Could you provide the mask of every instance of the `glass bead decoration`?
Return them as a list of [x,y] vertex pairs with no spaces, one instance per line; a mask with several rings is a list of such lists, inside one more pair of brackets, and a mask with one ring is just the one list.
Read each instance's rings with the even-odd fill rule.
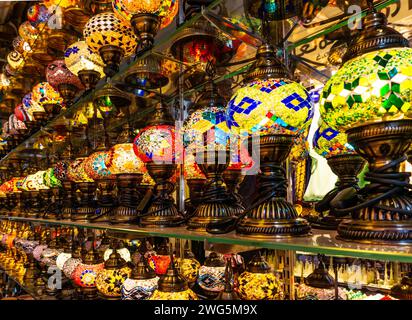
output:
[[252,81],[236,91],[229,102],[226,109],[228,127],[236,134],[244,136],[255,134],[265,135],[270,134],[289,134],[294,135],[303,130],[310,125],[314,113],[314,109],[308,93],[303,86],[295,82],[285,79],[268,79],[264,80],[256,80]]
[[98,290],[103,296],[113,298],[121,298],[121,289],[124,282],[131,274],[131,270],[128,266],[118,269],[102,269],[98,274],[96,278],[96,286]]
[[47,82],[41,82],[33,87],[32,90],[32,99],[41,106],[45,104],[57,104],[61,105],[63,104],[63,100],[58,91],[57,91]]
[[243,300],[283,300],[284,296],[281,281],[272,273],[254,273],[246,271],[239,276],[238,281],[238,291],[240,295]]
[[137,46],[136,37],[130,25],[124,21],[118,19],[113,12],[107,12],[105,13],[101,13],[94,16],[88,21],[84,28],[83,33],[86,43],[93,52],[98,53],[101,47],[109,45],[123,48],[125,57],[132,55],[135,51]]
[[134,152],[132,143],[115,144],[108,152],[107,167],[109,171],[113,174],[132,173],[143,173],[148,172],[143,162],[140,158],[136,156]]
[[347,136],[344,132],[340,132],[331,128],[323,121],[319,121],[319,126],[314,134],[313,139],[313,147],[316,152],[320,155],[326,158],[337,155],[344,154],[352,154],[356,153],[355,149],[347,141]]
[[326,83],[321,94],[320,105],[320,110],[322,118],[331,128],[341,131],[354,127],[378,121],[405,119],[412,119],[411,99],[412,85],[412,48],[397,48],[395,49],[385,49],[365,54],[347,61]]
[[94,52],[90,49],[85,41],[78,41],[67,48],[64,55],[65,64],[70,71],[77,76],[79,71],[86,70],[93,70],[99,73],[103,78],[104,74],[103,70],[104,64],[100,56]]
[[108,152],[104,151],[99,151],[101,152],[96,152],[91,155],[85,160],[84,165],[85,170],[87,175],[93,180],[104,179],[114,179],[115,177],[107,167],[107,162],[109,157]]

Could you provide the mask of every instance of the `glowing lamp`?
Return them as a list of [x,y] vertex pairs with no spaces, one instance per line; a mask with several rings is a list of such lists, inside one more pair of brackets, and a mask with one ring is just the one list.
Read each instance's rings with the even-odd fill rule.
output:
[[87,176],[94,180],[105,179],[113,179],[115,177],[107,167],[107,162],[109,157],[108,152],[100,151],[101,152],[96,152],[89,156],[85,161],[84,166]]
[[69,164],[67,171],[67,178],[72,181],[75,182],[93,182],[94,180],[90,178],[87,174],[85,170],[84,163],[87,158],[77,158]]
[[156,254],[152,255],[148,258],[149,266],[154,270],[157,275],[164,275],[167,271],[171,261],[169,248],[167,244],[163,244],[159,246],[159,247]]
[[101,13],[94,16],[87,22],[83,31],[84,37],[87,44],[92,51],[100,54],[104,63],[106,64],[105,73],[110,76],[114,75],[118,70],[121,59],[131,55],[135,52],[137,44],[135,36],[127,23],[117,18],[115,14],[111,12]]
[[134,173],[142,173],[147,172],[144,163],[140,158],[135,155],[134,151],[134,147],[132,143],[126,143],[122,144],[117,144],[110,149],[108,153],[107,166],[108,170],[113,174]]
[[205,261],[204,265],[199,268],[199,275],[197,281],[198,284],[208,296],[212,297],[216,297],[220,291],[223,291],[225,286],[225,262],[217,253],[213,252],[209,256]]
[[88,46],[85,41],[78,41],[67,48],[64,55],[65,63],[67,67],[74,75],[78,76],[83,85],[88,89],[90,89],[94,87],[99,79],[104,76],[103,68],[104,64],[100,56],[92,51]]
[[32,99],[43,108],[47,105],[51,105],[62,106],[63,102],[63,100],[58,91],[57,91],[47,82],[41,82],[33,87],[32,90]]
[[284,300],[283,284],[272,272],[270,267],[263,257],[259,256],[255,256],[248,264],[246,271],[241,274],[238,279],[238,289],[241,299],[246,300]]
[[25,62],[24,59],[23,55],[17,51],[13,50],[7,56],[7,60],[8,64],[13,70],[18,71],[23,67]]
[[50,168],[46,170],[44,174],[44,183],[47,187],[51,188],[55,188],[56,187],[61,188],[62,186],[62,184],[60,180],[56,177],[54,168]]

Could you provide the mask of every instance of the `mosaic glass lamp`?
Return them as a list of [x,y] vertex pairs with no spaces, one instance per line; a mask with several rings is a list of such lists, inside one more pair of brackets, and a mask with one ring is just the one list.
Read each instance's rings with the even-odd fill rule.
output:
[[[308,93],[303,86],[290,80],[289,73],[276,57],[272,45],[265,44],[258,48],[255,62],[244,80],[244,86],[235,93],[229,102],[226,111],[228,125],[232,132],[243,137],[247,137],[248,150],[252,157],[260,157],[260,172],[259,179],[261,180],[259,192],[261,196],[256,200],[247,214],[237,225],[237,234],[273,238],[307,235],[311,229],[306,220],[299,218],[295,207],[286,200],[287,183],[282,163],[286,160],[293,144],[294,137],[310,125],[313,115],[313,107]],[[259,154],[256,148],[259,143]]]
[[22,106],[27,110],[28,114],[32,117],[34,122],[31,126],[37,127],[38,123],[36,122],[41,122],[45,119],[47,119],[47,115],[43,107],[38,104],[34,99],[33,101],[33,94],[34,93],[30,92],[23,97],[22,102]]
[[35,27],[36,27],[42,24],[47,23],[51,15],[48,9],[45,5],[36,3],[27,9],[27,20]]
[[219,293],[224,290],[225,286],[225,262],[221,256],[214,252],[211,252],[208,258],[205,260],[204,265],[199,268],[199,275],[197,280],[197,284],[201,287],[206,295],[211,298],[216,298]]
[[170,181],[175,173],[177,165],[176,158],[180,158],[181,152],[179,146],[180,144],[176,142],[175,128],[173,119],[168,110],[166,105],[161,102],[156,105],[155,113],[148,125],[139,132],[134,141],[134,149],[136,156],[140,157],[145,163],[150,175],[156,183],[155,189],[156,193],[155,199],[151,204],[148,210],[148,215],[141,218],[140,223],[144,226],[157,226],[170,227],[178,225],[183,222],[182,216],[178,211],[174,199],[171,195],[176,185]]
[[206,181],[206,177],[205,176],[195,161],[195,157],[191,152],[187,152],[185,148],[184,169],[184,176],[189,189],[189,198],[185,200],[185,209],[187,215],[191,215],[200,203],[201,199],[201,193]]
[[119,254],[121,258],[125,260],[126,262],[130,262],[131,260],[131,254],[128,248],[125,246],[123,241],[119,241],[116,245],[112,244],[111,245],[108,249],[106,249],[103,255],[104,262],[105,261],[107,261],[110,257],[113,252],[113,245],[114,247],[115,245],[117,254]]
[[[158,283],[158,289],[155,290],[153,294],[148,300],[197,300],[199,299],[195,293],[189,288],[188,283],[184,279],[179,273],[175,265],[172,253],[170,256],[170,263],[166,273],[161,277]],[[172,252],[172,250],[169,251]]]
[[132,271],[130,276],[124,281],[121,290],[122,300],[146,300],[150,298],[155,290],[158,288],[158,284],[159,278],[155,273],[148,265],[146,260],[142,254],[140,259],[136,266]]
[[[41,82],[32,88],[32,100],[42,107],[49,116],[52,116],[56,114],[60,111],[63,104],[63,100],[59,92],[54,89],[48,82]],[[35,115],[36,120],[38,115]]]
[[170,264],[171,259],[170,258],[170,249],[167,243],[162,243],[158,248],[156,251],[156,254],[151,255],[148,257],[148,261],[149,265],[154,271],[157,275],[164,275],[167,271]]
[[86,300],[92,300],[97,298],[96,278],[100,271],[104,269],[104,262],[100,261],[98,256],[94,249],[90,249],[87,253],[82,261],[82,263],[78,264],[76,268],[73,272],[71,276],[74,282],[74,284],[81,288],[83,295]]
[[49,187],[51,191],[51,201],[45,213],[44,218],[49,219],[55,219],[60,218],[61,214],[62,188],[62,184],[60,180],[55,176],[54,172],[54,168],[50,168],[45,171],[43,178],[45,185]]
[[[348,218],[348,215],[338,215],[331,206],[331,203],[335,203],[335,199],[340,192],[348,188],[352,188],[352,193],[359,191],[358,181],[357,177],[362,170],[366,162],[362,157],[358,155],[353,147],[348,143],[346,134],[335,130],[326,125],[321,119],[320,124],[313,137],[313,147],[316,152],[327,159],[329,167],[338,177],[335,188],[328,192],[322,200],[315,204],[315,209],[321,214],[318,216],[310,216],[308,219],[313,227],[324,229],[336,229],[338,225],[343,219]],[[348,199],[341,199],[339,207],[343,208],[347,206],[351,206],[356,203],[350,198]]]
[[94,53],[98,53],[101,57],[105,65],[104,71],[106,75],[113,76],[118,71],[120,62],[123,57],[128,57],[134,53],[137,45],[136,38],[129,24],[117,18],[113,12],[105,12],[94,16],[86,23],[83,33],[86,42],[89,47]]
[[66,60],[60,59],[52,62],[47,65],[46,72],[46,78],[48,83],[57,90],[58,90],[64,100],[66,104],[70,104],[77,93],[83,89],[83,86],[78,77],[69,70],[64,61]]
[[188,283],[191,288],[195,283],[196,283],[201,265],[196,259],[193,253],[189,248],[188,242],[187,240],[185,244],[183,258],[177,258],[176,261],[176,265],[178,270],[181,275]]
[[351,219],[342,221],[338,228],[339,238],[350,240],[372,242],[411,242],[412,219],[409,213],[412,209],[412,200],[410,196],[409,173],[399,173],[399,165],[403,160],[411,142],[412,132],[411,92],[412,76],[412,49],[408,48],[408,41],[398,32],[387,26],[387,20],[384,14],[371,10],[362,20],[363,28],[351,42],[343,59],[343,65],[329,80],[324,87],[320,102],[321,115],[325,122],[335,130],[345,131],[349,143],[356,149],[357,153],[369,162],[369,172],[365,176],[365,180],[373,182],[359,191],[355,205],[335,210],[341,214],[351,214]]
[[95,53],[90,49],[85,41],[78,41],[67,48],[64,55],[65,62],[67,67],[74,75],[78,76],[80,80],[87,90],[94,88],[99,79],[104,76],[103,67],[104,69],[104,64],[100,56],[96,53]]
[[[113,0],[112,3],[114,12],[124,20],[129,21],[133,27],[142,48],[146,48],[153,45],[155,35],[156,35],[161,25],[164,27],[172,21],[177,12],[178,4],[178,0],[163,0],[143,1],[139,2],[131,0]],[[164,24],[161,22],[165,17]]]
[[99,272],[96,278],[96,286],[98,290],[100,295],[107,299],[112,300],[121,299],[121,289],[124,282],[131,274],[131,269],[128,267],[126,262],[117,251],[115,248],[114,250],[104,264],[104,269]]
[[73,273],[76,269],[79,264],[82,263],[81,254],[81,247],[79,246],[75,248],[74,249],[70,258],[65,261],[62,271],[63,271],[65,276],[69,279],[73,279]]
[[239,286],[238,287],[238,291],[241,299],[246,300],[283,300],[284,298],[283,285],[279,279],[273,274],[269,265],[264,259],[263,256],[256,256],[248,263],[247,270],[240,275],[238,279]]

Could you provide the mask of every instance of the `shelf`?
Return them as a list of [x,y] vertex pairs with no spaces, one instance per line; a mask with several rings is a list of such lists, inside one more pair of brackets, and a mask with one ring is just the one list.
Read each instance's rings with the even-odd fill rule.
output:
[[5,270],[3,266],[0,263],[0,269],[2,269],[6,275],[10,278],[21,287],[23,291],[24,291],[31,296],[36,300],[42,300],[46,298],[44,297],[39,296],[35,293],[35,289],[34,288],[30,286],[26,286],[22,280],[18,278],[20,277],[12,271],[10,270]]
[[189,231],[184,227],[162,228],[144,228],[134,225],[119,224],[113,225],[105,223],[89,223],[77,222],[66,220],[51,220],[2,216],[0,219],[6,219],[16,221],[23,221],[51,225],[56,225],[103,230],[114,232],[133,234],[137,237],[152,236],[192,240],[233,245],[249,246],[253,247],[284,250],[301,251],[315,253],[321,253],[334,256],[340,256],[397,262],[412,263],[412,246],[408,245],[372,245],[336,240],[336,231],[312,230],[312,235],[305,237],[298,237],[287,239],[270,240],[239,236],[233,232],[221,235],[215,235],[201,232]]

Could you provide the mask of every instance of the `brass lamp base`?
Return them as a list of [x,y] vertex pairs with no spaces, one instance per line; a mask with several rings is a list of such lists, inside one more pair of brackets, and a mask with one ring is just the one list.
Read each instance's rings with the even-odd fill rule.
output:
[[100,55],[101,56],[104,63],[105,63],[104,72],[108,77],[112,77],[113,76],[119,71],[119,67],[121,60],[124,55],[124,51],[122,48],[115,46],[110,45],[106,45],[102,47],[101,47],[99,51]]
[[113,213],[115,206],[115,202],[114,198],[112,194],[114,190],[116,183],[115,179],[100,179],[96,181],[98,186],[99,192],[97,200],[97,204],[98,208],[96,209],[95,216],[90,218],[90,222],[94,223],[103,222],[110,222],[110,217]]
[[372,182],[359,191],[360,196],[355,206],[335,211],[342,213],[351,213],[351,219],[343,221],[338,227],[338,234],[340,239],[370,243],[412,243],[412,199],[409,182],[410,173],[399,173],[401,163],[406,159],[405,155],[410,146],[412,137],[412,120],[397,120],[369,124],[347,130],[348,142],[354,146],[359,154],[369,162],[369,171],[365,176],[365,180]]
[[94,70],[82,70],[78,72],[78,76],[81,82],[84,86],[86,90],[89,90],[95,88],[96,84],[97,84],[101,77],[100,73]]
[[36,122],[41,126],[45,125],[47,123],[48,115],[46,112],[39,112],[35,111],[34,113],[33,111],[33,116]]
[[[358,181],[357,177],[362,170],[366,162],[362,157],[356,154],[341,154],[343,155],[338,155],[328,158],[328,164],[334,174],[338,175],[338,180],[336,183],[335,188],[328,193],[324,198],[315,205],[316,211],[320,213],[320,215],[307,217],[308,220],[313,228],[331,230],[336,230],[339,224],[343,220],[348,218],[348,214],[341,216],[331,207],[331,203],[337,202],[341,208],[346,206],[350,206],[354,204],[352,199],[344,199],[340,200],[339,193],[344,190],[351,188],[352,193],[359,191]],[[327,216],[322,214],[327,211]]]
[[132,15],[131,23],[136,34],[138,37],[142,48],[147,48],[152,46],[154,42],[154,38],[158,31],[160,26],[160,20],[157,15],[143,13],[143,14]]
[[10,216],[15,217],[22,217],[24,216],[22,198],[22,192],[14,192],[15,202],[16,200],[16,205],[12,211],[11,212]]
[[60,187],[53,187],[51,188],[52,200],[51,205],[49,209],[45,213],[44,218],[47,219],[57,219],[61,218],[61,191]]
[[242,198],[238,192],[238,188],[245,176],[242,173],[240,169],[229,169],[231,168],[227,169],[223,172],[223,179],[225,182],[229,191],[234,199],[235,200],[232,206],[235,215],[239,215],[243,213],[245,211],[245,207]]
[[[63,83],[58,85],[58,89],[62,97],[67,105],[70,105],[79,90],[75,85],[67,83]],[[56,113],[58,114],[58,113],[60,110]]]
[[255,157],[260,156],[261,165],[260,166],[261,172],[258,178],[260,196],[258,198],[244,217],[239,222],[236,230],[238,234],[248,236],[263,238],[284,238],[300,236],[307,236],[310,232],[310,226],[306,220],[298,217],[298,214],[294,206],[286,200],[287,183],[283,163],[286,159],[292,147],[294,136],[278,134],[276,135],[268,135],[260,137],[260,154],[256,154],[256,146],[251,151],[252,145],[252,139],[248,138],[249,153],[253,153]]
[[229,164],[230,160],[230,155],[229,151],[212,151],[214,152],[203,151],[203,163],[198,163],[198,165],[207,178],[206,186],[207,186],[202,195],[202,201],[195,211],[193,216],[188,221],[188,230],[206,231],[206,227],[211,224],[221,223],[233,219],[235,214],[233,208],[230,204],[230,199],[223,181],[222,175]]
[[73,214],[74,215],[75,214],[74,203],[74,194],[76,190],[74,182],[65,180],[67,181],[62,182],[64,193],[64,198],[62,210],[62,214],[61,218],[65,220],[70,220]]
[[189,192],[190,198],[185,200],[185,208],[186,212],[185,214],[186,216],[190,216],[193,214],[197,207],[201,202],[201,198],[202,190],[206,182],[206,179],[188,179],[186,180],[189,190]]
[[149,173],[156,183],[156,186],[154,191],[155,195],[155,199],[148,209],[147,215],[140,219],[140,224],[143,226],[171,227],[179,225],[185,221],[178,211],[171,195],[174,189],[174,185],[169,180],[173,175],[176,169],[176,164],[163,164],[147,163],[146,165]]
[[96,186],[95,182],[78,182],[77,186],[81,193],[81,197],[79,205],[75,213],[71,215],[71,220],[73,221],[88,222],[90,218],[91,218],[95,215],[96,207],[94,203],[94,194],[96,190]]
[[142,181],[143,175],[139,173],[133,174],[119,174],[117,178],[118,195],[119,195],[118,203],[118,207],[114,208],[113,214],[110,218],[110,223],[137,223],[139,213],[137,209],[138,203],[139,205],[140,195],[138,191],[137,192],[137,187],[140,183]]
[[[39,191],[35,190],[31,191],[29,191],[29,195],[27,198],[28,205],[28,209],[25,215],[25,217],[32,218],[37,218],[39,217],[40,209],[41,209],[40,206]],[[29,199],[30,197],[30,201]]]

